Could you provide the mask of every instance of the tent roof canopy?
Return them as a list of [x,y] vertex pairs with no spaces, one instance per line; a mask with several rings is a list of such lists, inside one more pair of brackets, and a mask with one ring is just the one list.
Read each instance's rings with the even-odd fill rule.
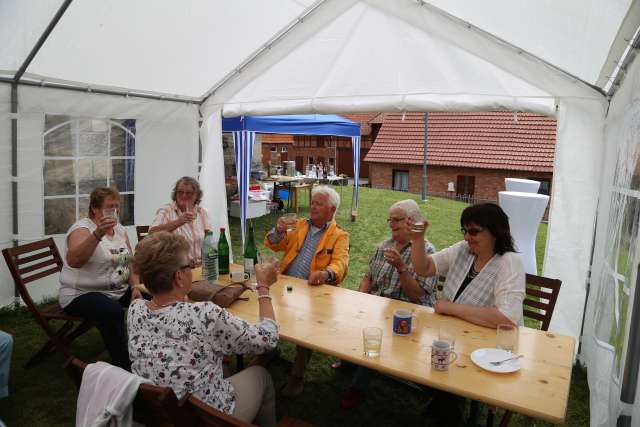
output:
[[360,124],[354,122],[343,117],[335,115],[293,115],[271,116],[244,116],[232,118],[224,118],[222,121],[223,132],[229,132],[245,130],[260,133],[287,134],[302,135],[327,135],[351,137],[352,136],[360,136]]
[[[299,56],[313,46],[316,60],[299,66],[323,66],[308,76],[315,88],[329,100],[336,77],[353,78],[349,94],[397,96],[398,89],[408,96],[424,94],[451,96],[467,94],[466,87],[458,88],[466,66],[472,66],[479,82],[487,81],[491,96],[529,97],[536,89],[552,96],[566,96],[551,79],[530,78],[525,72],[533,59],[556,68],[555,75],[564,70],[566,79],[604,86],[600,78],[611,68],[612,53],[622,50],[621,40],[631,39],[640,17],[632,12],[632,0],[594,0],[585,4],[583,0],[512,2],[506,6],[501,0],[481,0],[471,7],[463,0],[255,0],[231,1],[186,0],[179,3],[164,2],[152,7],[123,0],[104,2],[72,2],[27,69],[24,77],[28,82],[136,94],[159,94],[168,98],[200,102],[210,93],[236,81],[243,83],[223,92],[228,100],[248,82],[246,70],[265,56],[271,57],[271,65],[283,56],[272,51],[280,45]],[[6,42],[0,53],[0,78],[10,79],[23,62],[64,0],[26,0],[0,3],[0,36]],[[396,85],[381,87],[377,94],[367,94],[362,86],[380,79],[343,75],[367,56],[362,68],[372,73],[385,75]],[[518,63],[517,54],[526,57],[520,66],[511,66],[490,53],[496,43],[510,48],[514,57],[507,60]],[[413,74],[389,75],[395,64],[396,69],[428,71],[416,88]],[[429,109],[433,106],[408,99],[406,109]],[[434,92],[426,80],[444,85],[445,90]],[[452,32],[442,32],[443,24],[459,27]],[[313,110],[303,106],[298,112],[329,110],[327,106]],[[286,93],[289,87],[273,87],[280,93]],[[239,24],[243,29],[241,37],[229,36],[237,33]],[[425,32],[415,41],[410,34]],[[292,90],[297,82],[295,77],[289,86]],[[333,31],[324,31],[326,25],[332,25]],[[492,37],[478,36],[478,30]],[[369,110],[381,110],[380,106],[371,106]],[[266,70],[264,63],[254,69]],[[328,73],[319,82],[316,76]],[[351,40],[346,46],[337,41]],[[398,19],[409,25],[399,26]],[[339,103],[332,111],[341,110]]]

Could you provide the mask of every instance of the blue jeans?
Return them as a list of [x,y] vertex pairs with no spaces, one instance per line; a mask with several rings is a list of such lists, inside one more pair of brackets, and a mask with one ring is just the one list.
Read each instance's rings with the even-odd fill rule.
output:
[[64,309],[65,313],[95,321],[106,347],[110,355],[112,364],[129,371],[131,364],[128,352],[128,345],[126,332],[124,308],[129,305],[131,298],[131,290],[129,287],[125,294],[118,300],[113,300],[104,294],[97,292],[90,292],[79,296],[73,299]]
[[11,335],[0,330],[0,398],[8,397],[8,381],[10,370],[11,359],[12,355],[13,339]]

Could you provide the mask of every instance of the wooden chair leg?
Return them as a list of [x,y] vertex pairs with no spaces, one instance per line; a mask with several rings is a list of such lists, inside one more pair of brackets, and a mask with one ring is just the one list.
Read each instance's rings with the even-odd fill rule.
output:
[[489,406],[488,408],[486,420],[486,427],[493,427],[494,421],[494,416],[496,412],[496,408],[494,407]]
[[478,401],[471,401],[469,418],[467,424],[467,426],[472,427],[477,427],[479,415],[479,405],[480,405]]
[[28,360],[24,366],[26,369],[34,366],[54,352],[55,350],[59,350],[67,358],[71,356],[70,352],[67,346],[65,337],[67,333],[73,329],[73,321],[66,321],[55,333],[55,337],[49,337],[48,341]]
[[513,414],[511,411],[505,411],[505,412],[500,423],[500,427],[506,427],[509,425],[511,418]]
[[84,321],[68,334],[64,336],[65,343],[69,345],[77,338],[89,330],[94,326],[92,322]]

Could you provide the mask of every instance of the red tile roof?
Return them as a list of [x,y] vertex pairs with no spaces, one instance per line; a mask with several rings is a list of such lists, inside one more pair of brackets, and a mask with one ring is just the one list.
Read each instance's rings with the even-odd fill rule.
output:
[[[450,166],[492,169],[552,172],[553,168],[556,136],[556,120],[549,117],[528,113],[518,113],[515,120],[513,112],[448,113],[436,112],[428,114],[428,146],[427,165]],[[406,113],[403,122],[401,113],[385,113],[382,126],[372,147],[364,160],[368,162],[409,164],[423,164],[424,127],[424,113]]]

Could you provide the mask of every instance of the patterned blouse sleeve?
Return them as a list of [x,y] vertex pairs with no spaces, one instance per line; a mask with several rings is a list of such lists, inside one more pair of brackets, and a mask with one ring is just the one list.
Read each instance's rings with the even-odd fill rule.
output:
[[274,349],[277,345],[279,336],[277,323],[270,319],[264,319],[256,324],[251,324],[233,315],[212,303],[205,303],[202,313],[206,334],[210,337],[213,347],[225,355],[240,354],[261,354]]

